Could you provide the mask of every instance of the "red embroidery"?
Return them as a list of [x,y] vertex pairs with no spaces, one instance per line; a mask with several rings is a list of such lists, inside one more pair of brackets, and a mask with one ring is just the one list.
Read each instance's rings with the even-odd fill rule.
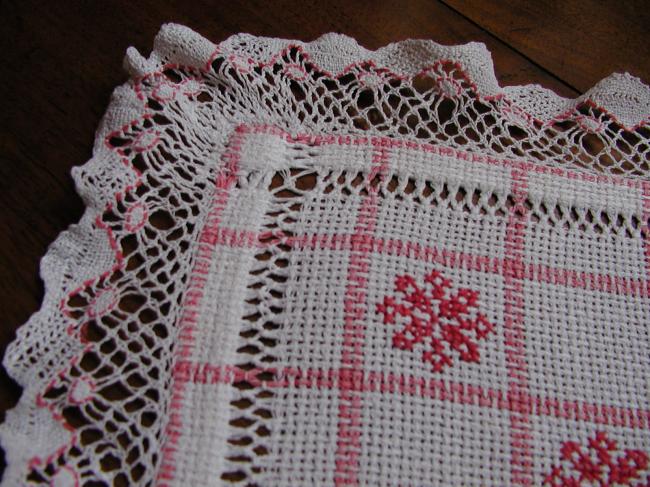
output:
[[439,372],[452,365],[452,351],[457,352],[461,360],[468,362],[478,362],[480,358],[477,341],[483,339],[493,331],[493,326],[482,313],[472,314],[472,309],[477,307],[478,292],[463,287],[454,294],[450,292],[451,282],[434,270],[424,278],[424,286],[420,287],[412,276],[406,275],[395,277],[395,292],[400,294],[398,298],[386,296],[382,304],[377,304],[377,312],[384,314],[384,323],[404,325],[402,329],[393,334],[392,343],[395,348],[412,351],[416,344],[424,344],[422,359],[432,365],[435,372]]
[[[553,487],[576,487],[588,485],[596,485],[601,487],[620,486],[645,487],[650,486],[649,456],[645,452],[638,450],[626,450],[620,452],[615,441],[610,439],[605,432],[596,432],[593,438],[589,438],[587,448],[574,441],[564,442],[560,451],[562,461],[561,465],[553,466],[551,473],[544,479],[544,484]],[[645,480],[640,478],[646,472]]]

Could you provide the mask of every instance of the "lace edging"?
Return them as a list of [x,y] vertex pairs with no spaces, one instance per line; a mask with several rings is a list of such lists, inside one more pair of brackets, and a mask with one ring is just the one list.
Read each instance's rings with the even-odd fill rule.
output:
[[0,442],[5,452],[7,466],[3,478],[3,485],[17,485],[22,482],[31,463],[40,458],[44,463],[75,440],[74,430],[65,427],[63,421],[47,408],[34,408],[33,404],[39,402],[39,395],[52,378],[44,374],[53,374],[84,350],[84,344],[68,332],[68,320],[60,304],[74,289],[116,265],[116,256],[108,232],[96,225],[96,221],[120,188],[124,189],[135,183],[137,177],[132,168],[124,165],[116,154],[104,145],[107,133],[142,115],[142,104],[127,82],[114,90],[108,107],[97,129],[91,160],[71,170],[78,194],[82,197],[86,208],[81,220],[62,232],[50,245],[40,264],[40,276],[44,285],[44,296],[41,307],[17,330],[15,339],[8,345],[3,360],[3,365],[9,374],[23,389],[19,402],[13,409],[7,411],[4,423],[0,425]]
[[563,97],[537,84],[500,87],[497,80],[491,54],[483,42],[471,42],[463,45],[445,46],[430,40],[408,40],[392,43],[373,51],[364,48],[354,39],[343,34],[327,33],[311,42],[306,42],[254,36],[247,34],[236,34],[217,45],[187,27],[174,23],[163,25],[154,42],[154,50],[149,58],[142,57],[133,47],[128,49],[124,62],[125,69],[136,78],[158,70],[165,63],[174,63],[202,68],[217,49],[224,54],[268,64],[280,52],[290,47],[300,47],[326,72],[340,74],[353,65],[369,61],[398,75],[413,76],[438,59],[448,59],[460,63],[484,98],[504,96],[535,118],[545,123],[561,118],[580,104],[587,101],[613,116],[627,129],[649,124],[650,119],[650,87],[638,78],[627,73],[614,73],[600,81],[585,93],[574,99]]

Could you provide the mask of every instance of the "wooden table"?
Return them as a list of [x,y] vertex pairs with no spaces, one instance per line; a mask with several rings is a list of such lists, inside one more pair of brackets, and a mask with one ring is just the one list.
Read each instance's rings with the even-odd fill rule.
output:
[[[69,175],[71,168],[90,159],[94,133],[113,89],[127,79],[120,65],[126,48],[132,44],[143,53],[149,53],[154,36],[162,23],[172,21],[187,25],[215,42],[241,31],[259,35],[310,40],[327,31],[338,31],[352,36],[371,50],[393,41],[409,38],[429,38],[446,45],[482,41],[492,50],[497,77],[502,85],[536,83],[573,98],[613,71],[627,71],[650,82],[650,58],[645,36],[650,29],[650,11],[646,1],[564,1],[464,0],[366,1],[204,1],[85,1],[45,2],[30,0],[0,1],[0,51],[3,55],[2,104],[0,123],[0,206],[1,210],[0,255],[0,292],[3,316],[0,328],[0,355],[15,335],[15,330],[38,308],[44,292],[38,273],[39,261],[48,246],[64,228],[79,220],[84,209]],[[21,389],[0,369],[0,421],[5,410],[16,405]]]

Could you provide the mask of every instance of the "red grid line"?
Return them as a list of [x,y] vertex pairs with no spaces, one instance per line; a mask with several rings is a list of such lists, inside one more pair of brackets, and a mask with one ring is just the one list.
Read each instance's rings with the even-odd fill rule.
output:
[[200,242],[213,246],[217,245],[235,248],[247,248],[262,247],[260,241],[267,235],[260,233],[247,230],[238,230],[225,227],[205,229],[200,238]]
[[[359,304],[363,312],[365,301],[363,270],[368,264],[366,255],[377,248],[400,253],[401,243],[372,238],[369,223],[376,216],[378,200],[374,186],[365,201],[373,201],[367,210],[369,221],[363,222],[364,216],[360,208],[354,236],[337,236],[348,241],[350,250],[358,254],[357,262],[352,262],[346,293],[346,312],[350,317],[346,322],[347,339],[341,370],[332,372],[337,376],[336,385],[343,399],[348,399],[352,408],[340,408],[340,418],[347,420],[339,424],[339,447],[337,451],[337,474],[337,484],[358,484],[359,428],[361,397],[357,394],[366,390],[358,382],[365,383],[363,367],[363,324],[359,318]],[[487,396],[468,385],[449,383],[450,391],[443,386],[430,388],[439,392],[441,398],[465,403],[473,397],[481,405],[498,405],[526,423],[530,414],[543,414],[570,419],[643,427],[650,423],[650,412],[572,401],[565,401],[531,396],[520,376],[515,387],[511,387],[505,399],[501,391],[483,390]],[[571,286],[647,296],[650,279],[644,281],[524,264],[521,255],[516,255],[518,241],[516,237],[512,242],[515,259],[497,259],[460,253],[454,255],[439,249],[414,254],[433,259],[439,258],[449,265],[485,267],[488,272],[500,273],[513,282],[529,279]],[[233,169],[245,133],[269,133],[283,137],[288,141],[315,145],[331,143],[342,145],[371,145],[384,151],[388,148],[402,147],[479,163],[496,164],[511,168],[521,182],[529,172],[546,173],[570,179],[637,187],[636,181],[614,177],[603,177],[557,170],[525,162],[479,156],[449,148],[399,141],[381,137],[317,136],[301,135],[294,137],[274,127],[240,126],[236,132],[237,144],[230,156]],[[259,236],[250,232],[219,228],[214,221],[203,229],[196,266],[190,280],[190,290],[186,296],[180,341],[183,346],[179,353],[181,359],[188,358],[194,338],[198,304],[201,300],[212,249],[219,244],[237,247],[260,246]],[[174,384],[167,440],[163,449],[163,461],[159,478],[172,479],[174,474],[173,455],[181,432],[179,409],[186,377],[182,373],[185,361],[181,360],[173,375]],[[401,391],[418,390],[401,384],[421,383],[422,378],[398,377],[396,385],[382,389],[391,391],[394,386]],[[524,458],[528,453],[527,436],[512,437],[513,446],[522,450]],[[521,460],[513,455],[513,473],[516,466],[529,468],[528,459]],[[514,358],[509,367],[516,379],[521,368]],[[406,254],[413,252],[418,245],[405,242]],[[524,287],[520,282],[510,290],[516,295]],[[646,260],[650,270],[650,246],[646,246]],[[234,181],[234,174],[230,175],[224,194]],[[368,387],[375,387],[377,380],[371,380]],[[519,319],[513,309],[513,324]],[[522,193],[524,198],[527,193],[524,183]],[[231,378],[238,377],[233,368]],[[650,193],[644,185],[644,195]],[[645,210],[650,206],[644,199]],[[524,485],[529,484],[522,475]],[[251,372],[238,370],[245,375]],[[512,429],[521,428],[517,423]]]
[[428,154],[454,158],[461,161],[503,167],[521,172],[525,175],[534,174],[546,174],[571,180],[601,184],[607,184],[637,189],[641,188],[643,182],[630,178],[585,172],[575,171],[549,166],[541,162],[530,162],[520,159],[504,158],[464,151],[451,147],[378,136],[358,136],[331,134],[327,135],[315,134],[301,134],[293,135],[277,126],[261,124],[246,126],[249,133],[273,135],[281,138],[288,143],[297,143],[312,146],[337,145],[344,146],[366,146],[373,147],[380,145],[389,149],[407,149]]
[[509,403],[513,405],[510,416],[511,483],[518,485],[533,485],[533,464],[532,429],[530,423],[530,409],[524,399],[530,396],[528,381],[528,367],[526,359],[525,326],[524,280],[519,278],[516,269],[520,269],[523,265],[528,210],[525,204],[527,193],[527,182],[526,173],[513,169],[511,192],[516,202],[510,210],[505,237],[505,258],[507,265],[504,269],[504,335],[506,363],[509,378],[507,395]]
[[[176,365],[175,376],[180,381],[204,385],[230,385],[245,382],[256,388],[305,389],[337,390],[343,387],[365,393],[395,394],[430,398],[435,400],[511,412],[525,408],[531,415],[552,417],[567,420],[643,430],[650,430],[650,410],[620,407],[574,400],[562,400],[551,397],[522,393],[516,401],[509,397],[507,391],[434,377],[365,370],[351,377],[344,369],[323,369],[287,367],[281,368],[255,368],[244,370],[235,365],[222,365],[181,361]],[[274,375],[272,379],[259,379],[270,375]]]
[[[217,235],[227,236],[229,232],[220,231],[222,214],[228,202],[230,191],[237,179],[236,175],[240,156],[239,154],[245,131],[238,128],[231,137],[228,148],[223,157],[224,168],[217,174],[213,202],[200,236],[195,262],[189,278],[187,290],[183,296],[182,313],[179,322],[178,342],[174,351],[176,361],[185,360],[192,356],[195,342],[195,336],[200,310],[200,305],[217,241],[212,236]],[[182,412],[185,395],[185,381],[178,378],[177,368],[173,368],[172,375],[171,397],[169,407],[169,416],[162,448],[162,457],[156,484],[167,487],[175,477],[176,469],[176,453],[179,447],[179,440],[183,434],[183,417]]]
[[[406,257],[442,265],[448,268],[459,268],[467,270],[495,274],[503,276],[508,272],[516,278],[533,282],[615,294],[643,297],[650,297],[650,246],[646,245],[646,259],[648,263],[648,280],[554,267],[538,263],[522,262],[520,266],[512,267],[506,259],[484,255],[461,252],[399,239],[391,239],[370,236],[363,240],[363,245],[367,245],[372,253]],[[360,240],[354,240],[352,234],[304,234],[295,236],[278,236],[282,243],[297,249],[340,250],[350,251],[359,248]],[[268,233],[257,233],[246,230],[236,230],[228,228],[209,229],[200,241],[213,245],[220,245],[238,248],[265,247],[261,242],[268,237]],[[650,194],[645,203],[650,215]]]
[[388,152],[383,146],[377,146],[374,151],[372,162],[373,166],[368,176],[368,194],[361,202],[358,210],[354,232],[351,238],[355,248],[351,253],[348,266],[347,283],[344,298],[344,325],[341,362],[341,377],[338,402],[339,406],[338,419],[337,446],[335,456],[335,474],[334,481],[337,486],[359,484],[358,471],[360,466],[361,438],[362,397],[353,386],[356,376],[363,374],[364,352],[365,317],[367,311],[366,292],[370,267],[370,248],[366,242],[373,235],[376,225],[379,208],[379,186],[371,184],[377,176],[384,173],[388,165]]
[[[490,273],[504,276],[508,273],[518,279],[595,291],[644,297],[650,296],[650,280],[642,280],[618,276],[552,267],[543,264],[522,262],[517,266],[512,266],[507,258],[502,258],[449,250],[439,247],[422,245],[418,243],[397,239],[388,239],[372,237],[363,243],[369,245],[374,253],[408,257],[453,268],[462,268],[467,270]],[[353,243],[350,235],[342,234],[304,234],[286,238],[283,242],[296,248],[330,250],[353,250],[358,243]]]

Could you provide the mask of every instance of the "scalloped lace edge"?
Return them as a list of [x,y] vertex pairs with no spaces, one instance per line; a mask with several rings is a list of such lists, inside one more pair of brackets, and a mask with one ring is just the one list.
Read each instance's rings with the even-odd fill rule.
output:
[[[628,130],[650,123],[650,87],[638,78],[627,73],[614,73],[603,79],[583,94],[573,99],[560,96],[551,90],[536,84],[509,86],[500,86],[497,80],[491,53],[482,42],[474,42],[452,46],[444,46],[433,41],[412,39],[391,43],[374,51],[364,48],[354,39],[343,34],[327,33],[310,42],[253,36],[248,34],[235,34],[219,44],[215,44],[194,31],[182,25],[170,23],[162,26],[154,41],[154,49],[149,58],[145,58],[134,48],[128,48],[124,61],[125,68],[135,79],[157,70],[166,63],[176,63],[199,68],[205,66],[217,49],[221,53],[235,56],[252,57],[258,62],[269,63],[280,51],[294,46],[302,48],[325,71],[338,75],[351,65],[371,61],[377,66],[386,68],[400,76],[413,76],[437,60],[444,59],[458,62],[468,74],[483,97],[504,96],[539,120],[546,122],[559,118],[579,104],[588,100],[615,118]],[[251,46],[255,46],[255,51],[251,53]]]

